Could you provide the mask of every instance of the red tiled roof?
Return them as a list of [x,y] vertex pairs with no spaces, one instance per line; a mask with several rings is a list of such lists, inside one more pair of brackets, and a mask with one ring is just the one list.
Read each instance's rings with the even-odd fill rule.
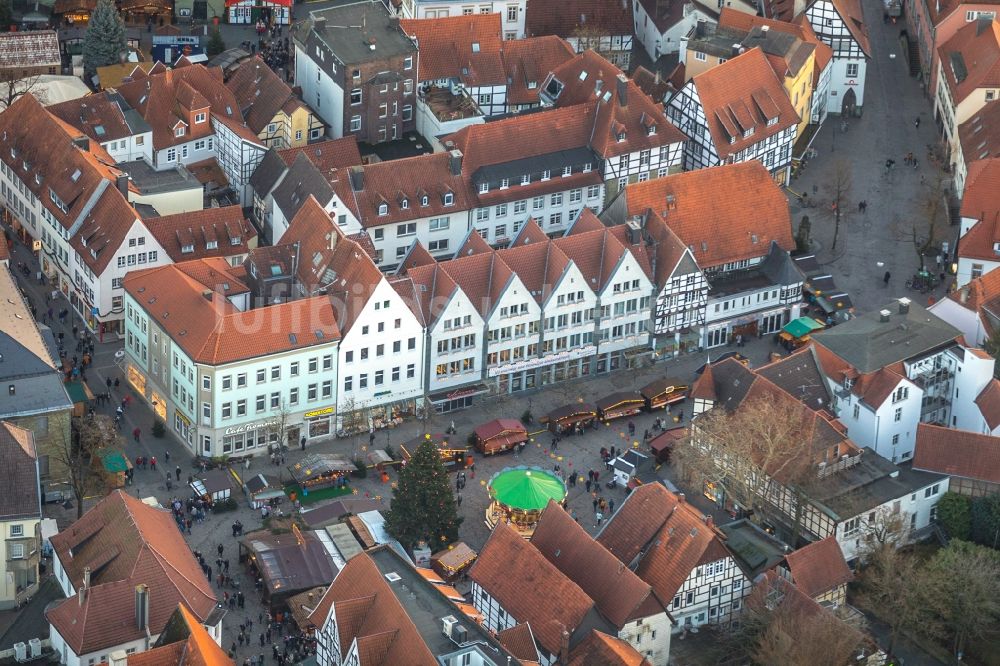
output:
[[942,474],[993,483],[1000,483],[1000,438],[994,436],[922,423],[918,425],[913,461],[913,468]]
[[523,662],[540,662],[539,656],[529,623],[521,623],[498,632],[497,638],[501,645],[517,659]]
[[[967,120],[959,126],[958,132],[963,158],[967,166],[967,171],[969,175],[979,162],[989,160],[993,158],[1000,158],[1000,100],[995,100],[986,104]],[[967,174],[966,187],[967,192],[969,178]]]
[[[596,230],[604,229],[605,226],[590,208],[584,208],[577,219],[566,233],[567,236],[583,233]],[[612,231],[615,230],[611,227]]]
[[938,55],[955,105],[960,104],[974,91],[983,88],[1000,88],[1000,24],[996,21],[984,21],[978,20],[970,22],[956,31],[952,37],[938,48]]
[[[447,151],[402,159],[380,162],[363,167],[363,187],[354,193],[362,222],[368,228],[428,217],[461,213],[474,207],[466,178],[459,174],[452,174],[450,164],[451,156]],[[449,192],[453,195],[453,205],[444,205],[444,195]],[[387,214],[379,215],[379,208],[383,203],[387,205]],[[427,206],[422,205],[422,196],[427,196]]]
[[[556,107],[598,102],[598,110],[591,140],[592,147],[604,158],[684,142],[687,137],[665,117],[662,105],[649,97],[633,82],[625,79],[623,71],[592,50],[588,50],[553,70],[550,76],[564,84],[556,100]],[[620,77],[624,81],[625,95],[620,95]],[[621,132],[625,137],[624,141],[617,140]]]
[[496,252],[499,256],[518,276],[522,282],[539,304],[545,303],[569,267],[571,259],[554,243],[527,245]]
[[631,3],[609,2],[605,0],[573,0],[569,2],[557,2],[557,0],[533,0],[526,9],[525,28],[527,36],[556,35],[565,38],[570,38],[581,34],[597,36],[633,35],[632,9]]
[[48,111],[66,123],[85,133],[88,137],[100,143],[126,138],[132,135],[132,131],[129,127],[120,106],[106,94],[95,94],[47,106]]
[[369,555],[362,553],[350,559],[331,584],[309,617],[314,626],[321,627],[325,624],[331,608],[335,608],[338,635],[341,643],[339,652],[346,655],[353,641],[357,640],[361,666],[377,666],[383,664],[433,664],[437,661],[411,619]]
[[[988,250],[990,254],[985,257],[996,259],[997,255],[993,247],[993,242],[1000,242],[1000,229],[996,229],[997,221],[1000,217],[1000,158],[975,161],[969,166],[962,197],[961,216],[985,222],[991,231]],[[971,229],[960,241],[960,255],[968,244],[976,246],[976,242],[968,240]],[[977,247],[973,251],[986,249]]]
[[419,44],[420,61],[419,66],[420,81],[432,81],[442,79],[456,79],[468,87],[506,85],[506,75],[501,57],[502,31],[500,13],[463,15],[443,18],[407,19],[400,20],[400,27]]
[[241,62],[235,71],[231,73],[225,85],[235,98],[249,128],[256,134],[260,134],[289,101],[295,99],[289,86],[257,55]]
[[183,602],[201,622],[205,621],[217,605],[215,594],[179,531],[170,512],[151,507],[121,491],[113,491],[69,528],[50,538],[53,548],[74,587],[80,592],[83,585],[84,568],[91,568],[91,588],[85,592],[82,605],[77,598],[69,598],[46,612],[47,619],[77,654],[86,654],[135,640],[145,635],[134,622],[134,597],[136,584],[149,585],[149,626],[152,633],[159,633],[178,604]]
[[[219,281],[225,277],[225,261],[217,259],[215,277],[207,277],[200,280],[185,272],[188,262],[128,273],[124,281],[125,289],[158,325],[196,362],[217,365],[293,349],[299,349],[340,339],[341,333],[331,299],[325,296],[306,298],[241,312],[229,303],[223,294],[217,293]],[[337,245],[355,245],[348,239]],[[210,291],[211,300],[204,295]],[[228,276],[229,281],[239,281]]]
[[[694,77],[688,85],[693,85],[702,104],[708,128],[719,157],[723,160],[798,123],[798,115],[774,70],[761,49],[756,47]],[[754,130],[750,136],[743,136],[749,130]],[[769,124],[775,118],[777,122]]]
[[55,30],[5,32],[0,38],[0,70],[15,70],[28,67],[37,67],[47,65],[53,65],[58,67],[61,63],[60,48],[58,36]]
[[571,259],[583,275],[590,289],[597,293],[603,291],[617,268],[628,252],[624,244],[606,227],[594,231],[567,236],[551,241]]
[[878,409],[891,394],[904,378],[901,372],[902,368],[897,369],[889,366],[872,373],[862,375],[857,378],[852,388],[852,392],[873,408]]
[[669,515],[674,511],[678,504],[678,497],[658,483],[643,484],[631,493],[597,536],[596,540],[613,554],[622,562],[630,566],[638,555],[653,538]]
[[444,268],[461,288],[483,318],[486,319],[506,289],[513,281],[521,281],[512,269],[497,252],[492,251],[484,253],[463,256],[443,263]]
[[620,630],[630,621],[663,613],[666,609],[653,593],[653,589],[626,566],[622,566],[615,556],[586,532],[563,507],[550,500],[540,519],[531,539],[531,544],[564,575],[578,585],[595,603],[600,613]]
[[155,74],[151,71],[149,76],[121,85],[118,91],[152,128],[154,149],[159,150],[192,140],[192,128],[182,137],[175,137],[174,128],[179,121],[186,121],[186,111],[180,107],[186,102],[189,110],[210,108],[211,113],[220,119],[227,119],[235,125],[241,126],[243,121],[237,99],[224,84],[221,67],[207,68],[201,65],[189,65]]
[[296,250],[299,259],[297,267],[297,278],[309,293],[320,287],[329,283],[332,277],[328,271],[334,255],[334,248],[344,236],[329,214],[318,202],[311,193],[290,222],[288,228],[282,236],[277,248],[290,248],[298,244]]
[[786,561],[795,585],[804,593],[813,598],[853,581],[853,574],[848,566],[838,542],[833,535],[816,542],[812,543],[786,555]]
[[593,629],[583,640],[572,649],[566,666],[649,666],[650,662],[641,655],[632,645],[620,638]]
[[[529,622],[538,644],[551,654],[559,654],[563,631],[574,633],[594,606],[593,602],[582,589],[565,576],[538,551],[506,524],[501,522],[494,529],[469,572],[469,577],[484,589],[518,623]],[[517,563],[517,575],[511,575],[511,563]]]
[[1000,425],[1000,381],[993,377],[987,384],[977,397],[975,402],[988,426],[992,432]]
[[813,83],[814,90],[818,81],[819,75],[832,59],[832,49],[817,36],[804,14],[792,22],[770,19],[750,14],[728,7],[723,7],[720,12],[718,25],[722,28],[727,28],[750,32],[753,28],[766,26],[769,30],[773,30],[794,36],[804,42],[814,46],[816,70],[814,74]]
[[862,8],[861,0],[831,0],[832,4],[842,18],[848,29],[864,53],[870,56],[871,52],[868,31],[864,21],[864,16]]
[[173,635],[176,631],[186,632],[187,636],[171,643],[158,646],[146,651],[132,654],[128,657],[128,666],[234,666],[234,662],[212,638],[201,624],[181,602],[170,621],[172,625],[169,634]]
[[341,138],[325,140],[320,142],[312,143],[306,146],[284,149],[277,152],[286,166],[291,167],[297,157],[301,153],[305,154],[321,173],[326,173],[331,170],[341,169],[362,164],[362,159],[359,151],[356,137],[352,135]]
[[[227,257],[245,254],[257,244],[257,232],[244,216],[240,205],[206,209],[147,219],[145,225],[174,262],[213,257]],[[215,241],[215,249],[208,249],[208,243]],[[184,246],[192,247],[192,251],[184,252]]]
[[543,243],[549,240],[548,236],[541,228],[535,218],[529,217],[515,237],[510,243],[508,247],[511,248],[534,243]]
[[[691,250],[699,266],[704,269],[730,262],[766,255],[772,241],[787,251],[794,248],[788,203],[783,192],[760,162],[751,161],[672,175],[626,186],[627,216],[642,216],[651,210],[662,217],[666,223]],[[672,203],[668,203],[668,195],[673,197]]]
[[508,81],[506,101],[508,105],[538,104],[542,83],[550,71],[574,57],[575,53],[570,45],[563,38],[553,35],[503,41],[500,49]]

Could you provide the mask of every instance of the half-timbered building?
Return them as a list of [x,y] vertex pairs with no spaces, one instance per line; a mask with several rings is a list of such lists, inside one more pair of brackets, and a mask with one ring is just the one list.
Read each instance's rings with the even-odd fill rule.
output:
[[788,183],[792,153],[799,117],[779,79],[761,48],[753,48],[693,78],[667,103],[667,116],[688,138],[684,153],[684,169],[690,171],[723,164],[760,160],[779,184]]
[[857,115],[863,106],[867,64],[871,54],[871,49],[860,0],[815,0],[805,10],[805,16],[816,35],[833,50],[832,70],[827,105],[828,112],[846,115]]

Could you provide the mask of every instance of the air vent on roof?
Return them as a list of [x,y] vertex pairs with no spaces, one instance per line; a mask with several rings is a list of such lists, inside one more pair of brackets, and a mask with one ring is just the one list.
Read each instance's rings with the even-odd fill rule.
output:
[[322,339],[326,336],[325,335],[323,331],[317,329],[315,332],[315,337],[318,339]]
[[394,572],[390,572],[385,574],[385,578],[390,582],[397,582],[401,580],[401,576]]
[[291,344],[297,344],[297,337],[295,333],[289,333],[288,337]]
[[182,330],[179,332],[179,336],[185,336],[187,332],[186,330]]

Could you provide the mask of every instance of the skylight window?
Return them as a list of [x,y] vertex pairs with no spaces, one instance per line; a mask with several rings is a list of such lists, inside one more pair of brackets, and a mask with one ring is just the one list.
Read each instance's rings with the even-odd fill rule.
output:
[[82,172],[78,169],[76,169],[73,173],[71,177],[72,182],[77,182],[82,174]]

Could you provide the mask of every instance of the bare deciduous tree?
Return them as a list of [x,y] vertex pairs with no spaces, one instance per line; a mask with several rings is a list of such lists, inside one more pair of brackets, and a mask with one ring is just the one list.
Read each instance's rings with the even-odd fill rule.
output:
[[723,488],[729,498],[744,508],[767,512],[769,506],[777,503],[777,495],[806,481],[813,468],[809,422],[811,414],[807,408],[788,396],[775,392],[749,397],[733,412],[719,407],[698,417],[692,424],[690,437],[674,453],[684,474],[690,478],[713,483]]
[[4,110],[20,97],[26,94],[33,94],[42,105],[46,104],[46,95],[40,84],[40,76],[19,77],[16,73],[10,70],[0,71],[0,111]]
[[834,234],[831,246],[832,251],[836,249],[839,238],[839,232],[842,219],[846,217],[849,204],[848,200],[852,186],[851,167],[847,162],[841,159],[836,162],[832,179],[826,186],[831,199],[831,211],[834,221]]
[[945,199],[943,182],[939,180],[935,185],[928,188],[924,198],[920,203],[920,213],[914,216],[912,226],[910,230],[910,236],[919,261],[920,271],[925,270],[925,258],[927,254],[935,250],[947,232],[947,209]]
[[858,573],[858,583],[857,600],[860,605],[873,609],[893,609],[882,616],[890,628],[888,651],[892,651],[900,632],[916,626],[923,612],[923,604],[918,587],[918,566],[914,557],[890,545],[881,547],[871,551],[867,554]]
[[124,450],[124,440],[115,428],[109,416],[95,415],[81,418],[73,417],[70,434],[55,441],[51,454],[56,461],[64,467],[68,476],[67,481],[76,499],[77,519],[83,515],[83,499],[106,489],[107,475],[94,465],[94,457],[99,450],[110,447]]

